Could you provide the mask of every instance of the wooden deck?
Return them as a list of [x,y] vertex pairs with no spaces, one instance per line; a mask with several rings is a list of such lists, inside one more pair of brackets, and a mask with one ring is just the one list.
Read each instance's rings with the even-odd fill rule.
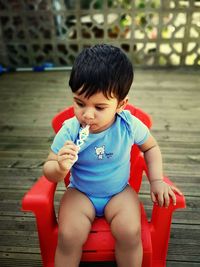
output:
[[[69,72],[44,72],[42,73],[23,73],[3,74],[0,78],[0,190],[0,267],[19,267],[23,266],[40,267],[41,265],[35,221],[32,214],[20,212],[21,199],[24,194],[37,179],[41,173],[41,169],[54,135],[50,125],[52,116],[60,110],[70,104],[70,92],[67,88]],[[142,108],[153,116],[154,125],[152,132],[159,142],[163,155],[165,172],[182,190],[186,196],[187,208],[174,214],[167,263],[167,267],[185,267],[200,266],[200,137],[200,74],[194,71],[180,71],[136,70],[135,81],[130,96],[130,102]],[[141,197],[149,215],[151,206],[148,183],[144,181]],[[59,186],[56,196],[56,206],[58,206],[59,199],[63,192],[63,187]],[[113,266],[115,264],[82,264],[81,266]]]

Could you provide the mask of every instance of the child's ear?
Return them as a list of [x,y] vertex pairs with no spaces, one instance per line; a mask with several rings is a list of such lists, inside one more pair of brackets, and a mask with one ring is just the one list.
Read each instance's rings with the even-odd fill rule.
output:
[[117,112],[119,113],[123,111],[126,106],[128,102],[128,97],[126,97],[121,101],[120,101],[117,108]]

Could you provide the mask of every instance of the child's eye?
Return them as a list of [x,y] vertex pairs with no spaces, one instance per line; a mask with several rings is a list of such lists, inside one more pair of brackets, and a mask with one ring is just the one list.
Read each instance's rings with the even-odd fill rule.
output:
[[105,108],[104,107],[100,107],[96,106],[96,109],[100,111],[104,110]]
[[84,104],[80,102],[76,102],[76,104],[80,107],[84,107]]

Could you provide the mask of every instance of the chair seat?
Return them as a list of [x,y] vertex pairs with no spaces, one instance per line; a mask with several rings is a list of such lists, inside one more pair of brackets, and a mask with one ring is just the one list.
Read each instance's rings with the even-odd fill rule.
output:
[[[89,237],[87,241],[83,247],[82,261],[115,261],[114,253],[115,245],[115,241],[110,231],[109,225],[104,218],[96,218],[93,223],[91,231]],[[149,226],[145,212],[143,207],[141,203],[141,211],[142,235],[143,251],[144,255],[143,260],[143,266],[151,266],[152,258],[152,248],[150,231]]]

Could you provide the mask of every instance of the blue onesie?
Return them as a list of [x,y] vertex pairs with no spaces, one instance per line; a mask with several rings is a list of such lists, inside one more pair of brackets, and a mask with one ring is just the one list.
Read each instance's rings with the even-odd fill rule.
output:
[[[79,151],[78,161],[71,167],[70,187],[73,187],[86,194],[94,205],[97,216],[103,216],[105,207],[111,197],[120,192],[127,186],[129,178],[130,166],[130,152],[133,144],[142,145],[148,138],[150,134],[148,129],[140,120],[133,116],[130,112],[125,110],[118,114],[117,114],[115,122],[107,129],[99,133],[94,134],[90,133],[84,144]],[[73,118],[66,120],[60,130],[55,137],[51,148],[53,152],[57,154],[67,140],[71,140],[75,143],[79,136],[80,124],[74,116]]]

